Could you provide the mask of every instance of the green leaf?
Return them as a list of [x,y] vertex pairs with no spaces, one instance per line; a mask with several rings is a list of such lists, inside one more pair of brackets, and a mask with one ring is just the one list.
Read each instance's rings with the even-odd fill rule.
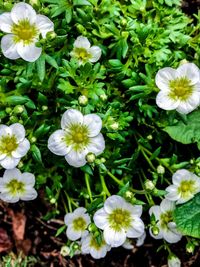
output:
[[128,191],[130,187],[130,183],[128,181],[120,190],[117,194],[117,195],[124,196],[124,194]]
[[172,126],[168,126],[164,128],[164,131],[168,133],[172,139],[173,139],[184,144],[189,144],[197,142],[200,142],[200,110],[198,110],[191,113],[187,116],[187,118],[186,125],[183,121],[179,121],[176,125]]
[[189,201],[188,202],[176,207],[176,208],[173,215],[174,215],[174,220],[177,226],[177,229],[184,235],[192,236],[193,237],[200,238],[200,193],[194,197],[194,198]]
[[5,102],[11,105],[18,105],[28,103],[26,102],[30,101],[29,97],[25,96],[9,96],[8,98],[7,96]]
[[39,148],[34,144],[33,144],[31,148],[33,159],[34,157],[34,160],[42,164],[43,164],[42,159],[41,153]]
[[45,77],[45,55],[42,55],[36,62],[36,64],[38,76],[41,82],[42,81],[43,81]]
[[73,0],[73,4],[74,6],[78,6],[79,4],[79,6],[86,5],[91,5],[91,3],[89,1],[85,0]]
[[66,225],[64,225],[60,227],[57,231],[55,236],[57,237],[58,236],[66,229]]
[[45,59],[47,63],[57,69],[58,69],[58,65],[55,59],[52,57],[46,54],[45,55]]

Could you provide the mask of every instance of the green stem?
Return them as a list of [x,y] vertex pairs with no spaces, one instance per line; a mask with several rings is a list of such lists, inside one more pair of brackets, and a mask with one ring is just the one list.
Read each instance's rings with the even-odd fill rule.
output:
[[64,192],[67,198],[69,211],[72,212],[71,199],[65,190]]
[[100,174],[100,178],[103,191],[105,194],[105,195],[110,196],[111,195],[106,185],[105,181],[104,176]]
[[107,171],[107,173],[118,185],[123,186],[124,186],[124,183],[121,181],[109,171]]
[[87,189],[87,190],[91,203],[93,200],[92,194],[89,181],[90,176],[89,175],[89,174],[85,173],[85,181]]
[[153,165],[149,158],[145,152],[144,148],[140,145],[139,146],[140,150],[142,153],[144,157],[148,163],[151,168],[155,171],[156,171],[156,169]]

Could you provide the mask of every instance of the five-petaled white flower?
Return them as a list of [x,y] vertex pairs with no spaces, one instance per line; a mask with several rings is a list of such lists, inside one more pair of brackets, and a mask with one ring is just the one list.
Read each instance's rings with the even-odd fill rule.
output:
[[166,110],[175,110],[183,114],[187,114],[197,108],[200,104],[200,73],[199,69],[195,64],[191,63],[186,63],[175,69],[168,67],[159,70],[156,76],[155,80],[157,87],[161,90],[158,94],[156,98],[156,102],[159,107]]
[[171,243],[175,243],[181,240],[182,235],[178,232],[176,228],[176,224],[173,222],[172,213],[175,207],[175,203],[169,200],[165,199],[161,202],[160,206],[156,205],[157,206],[152,206],[149,211],[150,217],[153,213],[154,214],[156,221],[156,226],[159,230],[157,234],[154,233],[150,227],[149,231],[150,229],[150,235],[156,239],[164,239],[168,242]]
[[104,207],[97,211],[94,215],[94,222],[98,228],[102,229],[105,241],[109,246],[116,247],[120,246],[125,243],[127,237],[130,238],[137,238],[143,235],[144,231],[144,224],[140,217],[142,213],[142,206],[138,205],[133,205],[129,203],[123,198],[117,195],[113,195],[106,200],[104,204]]
[[25,137],[25,131],[24,126],[19,123],[15,123],[9,126],[4,125],[0,125],[0,164],[3,168],[7,169],[11,169],[17,166],[17,165],[22,157],[26,155],[26,154],[30,148],[30,144],[28,140]]
[[89,41],[86,37],[80,36],[75,40],[74,45],[74,47],[70,54],[73,57],[77,59],[78,59],[79,64],[81,65],[87,62],[89,62],[93,63],[98,61],[101,56],[101,49],[97,46],[92,46],[91,48],[91,45]]
[[103,136],[100,132],[102,125],[102,121],[99,116],[94,114],[90,114],[83,116],[81,112],[77,110],[73,109],[68,109],[63,115],[61,121],[61,129],[54,132],[49,138],[48,143],[48,147],[50,151],[57,155],[64,156],[69,165],[76,167],[80,167],[86,165],[86,155],[91,152],[97,155],[101,154],[105,147],[105,142]]
[[19,201],[20,199],[26,201],[35,199],[37,197],[37,193],[35,189],[33,188],[35,183],[35,176],[31,173],[27,172],[23,173],[21,173],[19,169],[15,168],[10,170],[5,170],[4,174],[2,178],[0,178],[0,199],[7,202],[11,203],[15,203]]
[[185,169],[180,169],[173,174],[172,179],[173,184],[167,187],[166,190],[168,192],[165,197],[170,200],[172,201],[176,201],[176,204],[179,204],[184,203],[193,198],[196,193],[200,192],[200,177],[192,173]]
[[6,12],[0,15],[0,30],[8,34],[3,37],[1,41],[1,46],[4,56],[10,59],[16,59],[21,58],[29,62],[33,62],[37,60],[40,56],[42,51],[42,47],[36,47],[36,42],[38,42],[40,33],[44,39],[47,33],[54,30],[54,24],[50,19],[43,15],[37,15],[34,9],[28,4],[22,2],[15,4],[11,11],[12,12]]
[[95,236],[94,236],[90,233],[81,240],[82,245],[81,246],[81,250],[82,254],[91,254],[92,257],[96,259],[99,259],[105,257],[108,251],[110,251],[111,248],[112,247],[107,244],[106,243],[103,239],[99,242],[97,240]]
[[65,215],[64,220],[65,224],[68,226],[67,229],[66,234],[69,240],[75,241],[82,237],[84,237],[86,234],[86,230],[88,226],[91,222],[90,217],[86,212],[88,210],[84,209],[86,208],[80,207],[76,209],[71,213],[69,213]]
[[168,267],[181,267],[181,263],[180,259],[176,256],[174,255],[170,255],[168,259]]

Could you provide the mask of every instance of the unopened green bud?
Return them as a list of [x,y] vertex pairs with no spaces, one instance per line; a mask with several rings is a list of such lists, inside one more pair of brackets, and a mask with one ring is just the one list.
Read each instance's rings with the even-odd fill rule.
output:
[[67,246],[62,246],[60,252],[60,254],[64,257],[69,256],[70,252],[70,248]]
[[52,204],[55,204],[56,202],[56,198],[52,197],[50,200],[51,205]]
[[24,165],[22,161],[20,161],[18,165],[18,168],[22,168]]
[[86,159],[88,163],[93,163],[94,162],[96,158],[95,154],[90,152],[90,154],[89,152],[86,156]]
[[20,105],[16,105],[18,106],[15,106],[13,111],[14,111],[15,114],[19,114],[23,112],[24,111],[24,107]]
[[153,136],[151,134],[147,136],[147,138],[148,140],[152,140],[153,138]]
[[89,232],[93,232],[94,233],[97,229],[96,225],[93,223],[91,223],[88,227]]
[[78,31],[78,32],[83,34],[87,32],[86,31],[84,27],[80,24],[78,24],[77,23],[76,28]]
[[43,105],[42,108],[43,112],[44,111],[48,110],[48,106]]
[[32,143],[35,143],[37,140],[38,139],[34,136],[33,135],[30,139],[31,144]]
[[191,242],[188,242],[186,246],[186,251],[189,253],[193,253],[195,249],[195,245]]
[[106,161],[107,160],[103,157],[100,158],[101,163],[105,163]]
[[153,235],[157,236],[158,235],[160,231],[158,227],[157,226],[153,226],[151,229],[151,230],[153,234]]
[[108,97],[107,96],[106,94],[102,94],[101,93],[100,98],[102,101],[106,101]]
[[157,168],[157,173],[160,174],[164,174],[165,172],[165,168],[161,165],[160,164]]
[[86,106],[88,103],[88,98],[84,95],[82,95],[78,97],[78,99],[79,105],[84,106]]
[[72,247],[74,250],[78,250],[79,249],[79,245],[76,243],[74,243]]
[[155,188],[155,185],[154,184],[151,180],[147,179],[144,184],[145,189],[151,191]]
[[18,122],[18,118],[14,116],[11,116],[10,118],[10,122],[14,123]]
[[126,26],[127,25],[127,21],[124,17],[120,22],[121,26]]
[[13,113],[12,112],[12,108],[8,107],[5,109],[5,110],[7,114]]
[[53,31],[47,33],[46,37],[48,40],[52,40],[56,38],[57,36],[57,34]]
[[125,197],[126,199],[130,199],[130,200],[134,198],[134,194],[130,191],[129,190],[125,192]]
[[112,130],[118,130],[119,126],[119,123],[117,122],[115,122],[111,124],[110,127]]

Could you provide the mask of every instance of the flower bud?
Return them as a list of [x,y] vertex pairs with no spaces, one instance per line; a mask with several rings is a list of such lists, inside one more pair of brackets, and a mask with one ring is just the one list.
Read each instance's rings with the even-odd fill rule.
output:
[[56,202],[56,198],[52,197],[50,200],[51,205],[52,204],[55,204]]
[[7,114],[13,113],[12,112],[12,108],[8,107],[5,109],[5,110]]
[[42,108],[43,112],[44,111],[48,110],[48,106],[43,105]]
[[89,152],[86,156],[86,159],[88,163],[93,163],[94,162],[96,158],[95,154],[90,152],[90,154]]
[[154,184],[151,180],[147,179],[144,184],[145,189],[151,191],[155,188],[155,185]]
[[14,111],[15,114],[19,114],[23,112],[24,111],[24,107],[20,105],[16,105],[18,106],[15,106],[13,111]]
[[152,140],[153,138],[153,136],[151,134],[147,136],[147,138],[148,140]]
[[95,224],[93,223],[91,223],[88,227],[89,232],[96,232],[97,230],[97,228]]
[[118,130],[119,127],[119,123],[117,122],[113,122],[110,126],[111,129],[114,130]]
[[158,227],[157,226],[153,226],[151,229],[151,230],[153,234],[153,235],[157,236],[158,235],[160,231]]
[[181,267],[181,263],[179,258],[174,255],[172,255],[168,257],[168,267]]
[[53,31],[47,33],[46,37],[48,40],[52,40],[56,38],[57,36],[57,34]]
[[193,253],[195,249],[195,245],[191,242],[188,242],[186,246],[186,251],[189,253]]
[[106,101],[108,97],[107,96],[106,94],[102,94],[101,93],[100,98],[102,101]]
[[84,95],[82,95],[78,97],[78,99],[79,105],[84,106],[86,106],[88,103],[88,98]]
[[64,246],[61,247],[60,254],[64,257],[69,256],[70,252],[70,248],[69,247],[64,245]]
[[32,143],[35,143],[37,140],[38,139],[34,136],[33,135],[30,139],[31,144]]
[[157,168],[157,173],[160,174],[164,174],[165,172],[165,168],[161,165],[160,164]]

